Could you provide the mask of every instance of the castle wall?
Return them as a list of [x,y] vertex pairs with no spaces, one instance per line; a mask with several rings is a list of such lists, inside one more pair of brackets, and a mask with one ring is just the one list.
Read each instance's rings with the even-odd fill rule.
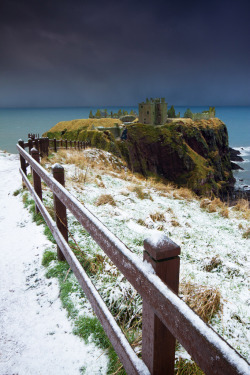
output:
[[164,99],[160,100],[161,99],[154,99],[156,100],[151,99],[150,101],[148,100],[145,102],[139,103],[139,122],[143,124],[145,124],[160,125],[165,123],[167,118],[167,104]]
[[155,107],[154,103],[148,102],[150,103],[140,103],[139,106],[139,122],[143,124],[154,124],[155,120]]

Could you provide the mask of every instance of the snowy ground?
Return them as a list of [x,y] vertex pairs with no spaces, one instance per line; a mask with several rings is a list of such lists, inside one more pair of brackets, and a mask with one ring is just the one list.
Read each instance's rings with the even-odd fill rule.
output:
[[58,287],[56,279],[45,279],[44,270],[41,264],[41,258],[44,251],[51,244],[43,234],[43,229],[32,222],[30,214],[24,208],[20,196],[13,196],[13,192],[21,187],[21,179],[18,171],[19,165],[19,158],[15,155],[10,155],[0,151],[0,267],[0,375],[37,375],[42,374],[52,375],[56,374],[67,375],[79,374],[81,368],[86,368],[85,374],[105,374],[107,367],[107,357],[92,344],[86,345],[76,336],[72,334],[72,328],[65,311],[61,306]]
[[[250,321],[249,308],[250,304],[249,287],[250,255],[250,238],[244,238],[244,233],[249,227],[249,218],[229,207],[229,217],[224,217],[219,212],[210,212],[200,208],[200,201],[195,199],[187,200],[178,197],[174,191],[165,193],[153,188],[147,181],[137,179],[123,173],[107,173],[103,170],[101,161],[106,157],[114,166],[115,162],[110,154],[93,149],[83,151],[86,156],[92,158],[95,164],[88,169],[89,163],[86,159],[82,161],[83,168],[78,168],[73,164],[65,164],[66,176],[66,187],[119,238],[134,252],[141,258],[143,251],[143,240],[156,232],[165,234],[181,246],[181,263],[180,278],[183,283],[189,282],[202,287],[215,288],[221,294],[221,311],[215,315],[211,322],[212,327],[231,345],[249,361],[250,338],[249,331]],[[115,278],[108,275],[117,275],[116,270],[107,262],[105,274],[100,274],[93,282],[110,308],[118,299],[122,310],[126,297],[132,294],[130,284],[121,276]],[[97,245],[87,235],[70,213],[68,217],[70,229],[79,245],[84,251],[89,253],[90,259],[100,251]],[[104,194],[110,194],[116,203],[115,207],[109,204],[101,205],[96,204],[99,197]],[[145,199],[139,199],[133,187],[141,187],[145,195]],[[212,262],[214,257],[218,261],[218,265],[208,272],[207,266]],[[133,308],[140,307],[140,301],[135,300]],[[180,352],[176,353],[188,358],[187,353]],[[154,215],[162,218],[154,220]],[[100,169],[95,167],[100,162]],[[47,204],[50,196],[46,196]]]
[[[249,251],[250,239],[244,237],[244,233],[249,227],[249,219],[229,208],[229,218],[221,216],[219,212],[208,212],[200,207],[200,201],[195,199],[187,200],[179,198],[173,191],[165,192],[157,189],[144,180],[138,180],[125,171],[105,173],[102,162],[105,158],[114,166],[117,162],[110,154],[92,149],[84,151],[85,156],[93,160],[95,165],[83,158],[81,169],[72,164],[65,164],[66,174],[66,187],[119,238],[134,252],[141,258],[143,250],[143,240],[156,232],[165,234],[181,246],[181,283],[190,282],[199,286],[217,288],[221,294],[222,310],[212,319],[211,326],[249,361],[249,325],[250,321],[249,312]],[[87,367],[85,374],[105,374],[107,369],[107,358],[92,345],[87,346],[71,333],[71,326],[60,304],[58,287],[55,278],[46,279],[41,264],[42,253],[47,248],[54,249],[42,233],[42,228],[33,223],[30,216],[24,208],[19,196],[13,197],[13,191],[20,187],[20,177],[18,173],[19,160],[14,156],[0,153],[0,229],[1,243],[0,278],[0,330],[1,339],[0,350],[0,375],[52,374],[79,374],[79,368]],[[104,272],[92,277],[93,282],[110,308],[118,301],[120,309],[127,308],[126,300],[132,298],[130,315],[134,310],[139,311],[141,307],[140,297],[136,296],[129,283],[122,277],[108,260],[104,257]],[[99,248],[69,212],[68,221],[70,230],[78,244],[92,260],[98,254],[104,255]],[[70,296],[79,315],[92,313],[85,299],[79,289]],[[98,198],[104,194],[112,195],[116,205],[97,205]],[[44,191],[43,198],[47,206],[52,205],[52,193]],[[218,260],[218,265],[210,271],[206,269],[214,257]],[[67,280],[77,284],[74,275],[70,273]],[[144,199],[140,199],[135,187],[144,192]],[[176,354],[189,359],[188,354],[180,350]],[[54,267],[57,261],[52,261],[50,267]]]

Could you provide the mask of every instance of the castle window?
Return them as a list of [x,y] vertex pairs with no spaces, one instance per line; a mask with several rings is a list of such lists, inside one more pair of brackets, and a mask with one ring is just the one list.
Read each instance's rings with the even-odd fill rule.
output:
[[142,104],[141,107],[142,108],[143,108]]
[[147,111],[147,114],[149,114],[149,111]]

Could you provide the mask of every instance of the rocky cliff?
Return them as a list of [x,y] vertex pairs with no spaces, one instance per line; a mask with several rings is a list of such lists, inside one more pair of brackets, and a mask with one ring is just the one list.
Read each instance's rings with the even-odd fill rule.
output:
[[[112,135],[108,131],[104,132],[83,128],[76,133],[79,140],[89,140],[93,146],[105,149],[121,156],[126,160],[130,169],[146,176],[160,176],[175,183],[180,186],[187,186],[199,194],[223,194],[232,189],[234,184],[234,180],[231,168],[227,129],[224,123],[218,119],[214,118],[209,120],[200,120],[194,121],[190,119],[181,119],[170,122],[162,126],[155,126],[139,124],[132,124],[127,126],[127,139],[124,141],[114,139]],[[48,134],[52,139],[55,135],[58,139],[58,133],[49,131]],[[70,139],[70,132],[65,131],[62,137]]]
[[171,122],[163,126],[153,127],[149,125],[136,124],[128,126],[127,146],[128,152],[128,161],[130,168],[137,172],[143,173],[146,176],[151,173],[161,176],[181,186],[187,186],[191,188],[199,194],[209,194],[213,192],[216,194],[224,193],[233,188],[234,180],[231,169],[227,129],[224,123],[218,119],[191,121],[193,120],[180,120],[175,122]]

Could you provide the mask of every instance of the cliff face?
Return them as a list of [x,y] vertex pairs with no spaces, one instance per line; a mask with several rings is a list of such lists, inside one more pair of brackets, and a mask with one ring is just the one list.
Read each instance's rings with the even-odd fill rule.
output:
[[214,118],[209,120],[200,120],[194,121],[190,119],[177,120],[168,123],[162,126],[155,126],[140,124],[132,124],[127,126],[127,140],[123,141],[115,140],[112,134],[108,131],[102,132],[85,127],[80,127],[73,130],[64,126],[64,132],[58,131],[55,125],[47,134],[50,138],[57,138],[78,139],[82,141],[89,140],[92,146],[104,149],[122,157],[126,160],[131,170],[142,174],[145,176],[160,176],[175,183],[180,186],[187,186],[193,190],[198,194],[224,194],[233,188],[234,180],[231,168],[227,129],[224,123],[218,119]]
[[126,142],[127,150],[127,160],[131,169],[136,172],[142,173],[146,176],[151,173],[161,176],[182,186],[188,186],[199,194],[207,194],[214,192],[215,194],[224,193],[233,187],[234,181],[231,169],[228,142],[228,136],[226,127],[224,123],[218,119],[209,119],[211,120],[187,121],[179,121],[156,127],[138,124],[128,126],[128,137]]

